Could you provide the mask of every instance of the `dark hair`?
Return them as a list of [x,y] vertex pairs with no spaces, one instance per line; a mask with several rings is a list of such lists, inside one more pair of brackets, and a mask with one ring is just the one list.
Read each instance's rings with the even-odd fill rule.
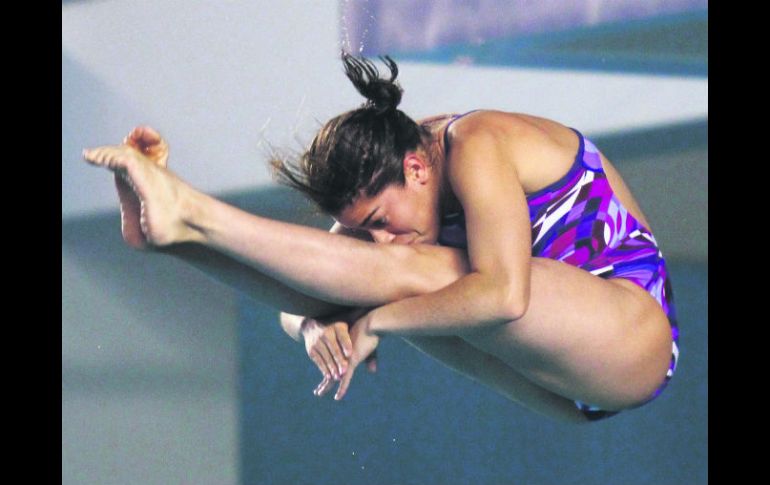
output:
[[369,197],[375,196],[392,183],[404,185],[403,160],[406,153],[416,149],[428,139],[430,133],[397,108],[404,90],[395,82],[399,68],[389,56],[380,57],[390,71],[390,79],[382,79],[375,65],[369,60],[362,57],[355,57],[343,52],[341,56],[347,76],[358,91],[368,100],[359,108],[342,114],[328,121],[320,130],[305,153],[295,162],[278,159],[271,160],[274,175],[279,182],[301,191],[310,198],[326,213],[337,214],[356,199],[362,192]]

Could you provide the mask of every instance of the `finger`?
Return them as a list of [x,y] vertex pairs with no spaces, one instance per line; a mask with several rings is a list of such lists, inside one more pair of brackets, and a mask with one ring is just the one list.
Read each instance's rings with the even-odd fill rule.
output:
[[368,371],[372,373],[376,373],[377,369],[377,359],[376,352],[375,352],[367,358],[366,362],[367,368]]
[[330,338],[324,334],[321,339],[324,344],[326,345],[327,349],[333,360],[333,363],[336,367],[338,375],[341,376],[345,372],[347,365],[347,359],[343,357],[342,352],[339,346],[336,338]]
[[331,374],[325,362],[321,356],[317,352],[313,351],[308,355],[311,359],[316,365],[321,373],[323,374],[324,378],[331,378]]
[[335,380],[340,380],[345,372],[340,372],[340,367],[337,363],[337,360],[332,352],[329,348],[328,344],[322,336],[320,343],[316,344],[319,348],[319,353],[323,356],[330,371]]
[[331,385],[334,381],[328,376],[324,376],[324,377],[314,390],[313,392],[315,396],[321,397]]
[[352,355],[353,347],[352,343],[347,326],[335,328],[338,343],[342,350],[345,357],[348,358]]
[[314,389],[313,392],[314,395],[318,396],[319,391],[324,385],[327,380],[326,377],[323,377],[322,379],[317,385]]
[[313,347],[315,352],[319,355],[324,362],[329,372],[335,379],[339,379],[340,375],[339,371],[333,358],[327,347],[323,342],[319,342]]
[[322,397],[327,394],[329,390],[333,387],[335,381],[331,379],[327,379],[323,381],[322,381],[317,390],[317,394],[315,394],[319,397]]
[[335,394],[334,399],[338,401],[342,399],[347,391],[355,371],[355,366],[351,365],[348,370],[344,375],[341,381]]

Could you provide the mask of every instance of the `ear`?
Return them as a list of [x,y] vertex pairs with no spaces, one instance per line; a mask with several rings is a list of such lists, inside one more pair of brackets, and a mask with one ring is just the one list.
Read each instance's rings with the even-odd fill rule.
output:
[[407,181],[413,181],[422,184],[426,183],[429,179],[431,174],[429,165],[425,157],[416,152],[407,152],[404,158],[403,163],[404,174]]

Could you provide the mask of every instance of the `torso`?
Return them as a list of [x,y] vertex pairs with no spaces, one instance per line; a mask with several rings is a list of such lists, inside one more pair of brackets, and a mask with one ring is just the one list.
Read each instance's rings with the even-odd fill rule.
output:
[[[511,156],[506,158],[516,171],[525,194],[531,194],[547,188],[562,178],[571,168],[580,144],[575,132],[562,124],[545,118],[519,113],[512,113],[484,110],[461,115],[449,114],[436,116],[417,121],[432,132],[436,141],[440,147],[441,153],[446,154],[444,139],[447,126],[452,122],[448,134],[451,141],[453,128],[460,123],[482,123],[494,130],[501,130],[509,134],[510,143],[504,148],[510,152]],[[604,171],[617,197],[635,218],[651,229],[649,224],[636,201],[618,173],[602,153],[601,158]],[[449,211],[462,209],[455,201],[450,201],[447,205]],[[462,118],[452,121],[460,115]]]
[[[447,115],[424,120],[424,125],[432,131],[443,164],[473,163],[473,153],[466,158],[452,159],[452,145],[463,142],[462,135],[474,130],[456,129],[466,123],[477,123],[473,128],[503,135],[495,138],[496,145],[500,139],[504,156],[498,157],[501,163],[510,163],[527,198],[532,232],[532,256],[544,260],[557,260],[584,270],[632,293],[639,302],[656,300],[664,312],[648,319],[656,323],[644,326],[661,334],[661,328],[667,317],[673,342],[666,382],[673,374],[678,356],[678,330],[670,285],[664,259],[651,232],[651,228],[631,193],[614,167],[589,140],[570,128],[553,121],[529,115],[491,111],[477,111],[456,119],[457,115]],[[467,238],[463,208],[457,203],[455,208],[448,204],[449,210],[442,210],[439,244],[467,249]],[[474,345],[505,360],[506,356],[514,360],[522,354],[518,338],[501,329],[511,326],[502,326],[478,338]],[[444,143],[445,131],[448,135],[449,148]],[[630,322],[619,322],[622,327]]]

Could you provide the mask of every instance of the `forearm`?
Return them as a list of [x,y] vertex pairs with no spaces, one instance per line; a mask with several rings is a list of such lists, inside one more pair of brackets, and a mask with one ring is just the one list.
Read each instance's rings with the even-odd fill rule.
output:
[[462,277],[453,283],[436,291],[394,302],[375,309],[367,316],[366,323],[370,332],[377,333],[390,333],[402,335],[460,335],[465,332],[482,327],[503,324],[520,317],[508,303],[508,291],[503,284],[498,284],[490,278],[475,271]]

